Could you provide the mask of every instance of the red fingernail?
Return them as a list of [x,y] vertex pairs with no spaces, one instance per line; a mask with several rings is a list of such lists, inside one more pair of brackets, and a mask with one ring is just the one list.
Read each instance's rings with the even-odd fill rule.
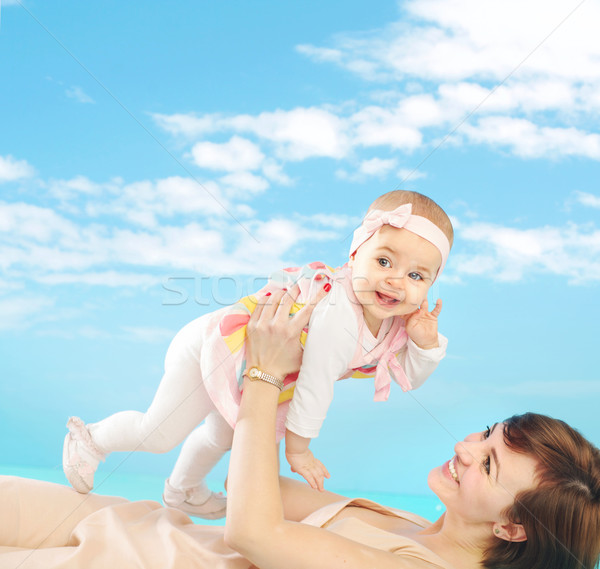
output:
[[265,296],[271,296],[272,293],[271,292],[267,292]]
[[281,289],[285,292],[289,289],[286,288]]
[[331,289],[332,288],[330,283],[326,283],[323,288],[326,292],[329,292]]

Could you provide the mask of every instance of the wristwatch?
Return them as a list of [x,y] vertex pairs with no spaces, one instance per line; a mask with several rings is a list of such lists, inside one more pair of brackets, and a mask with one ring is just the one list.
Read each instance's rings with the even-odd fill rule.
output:
[[252,381],[261,380],[271,384],[277,387],[280,391],[284,389],[284,384],[282,380],[274,376],[269,374],[262,371],[256,367],[252,367],[245,373]]

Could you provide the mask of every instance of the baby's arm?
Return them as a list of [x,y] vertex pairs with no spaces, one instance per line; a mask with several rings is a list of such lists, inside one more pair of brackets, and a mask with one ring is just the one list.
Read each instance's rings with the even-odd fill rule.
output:
[[429,313],[426,299],[419,310],[409,316],[406,320],[406,330],[409,337],[407,345],[399,352],[397,356],[413,389],[422,385],[435,369],[445,355],[448,341],[443,335],[438,332],[437,319],[442,307],[441,300],[437,301],[433,310]]
[[324,465],[319,460],[315,458],[309,447],[311,439],[300,436],[291,431],[286,429],[285,440],[285,454],[292,471],[301,475],[313,489],[324,490],[323,482],[325,478],[330,478],[330,474]]
[[423,349],[430,349],[439,347],[438,332],[438,317],[442,308],[442,300],[438,299],[434,308],[430,313],[428,310],[428,301],[425,299],[418,310],[408,316],[405,320],[406,331],[410,339],[419,347]]

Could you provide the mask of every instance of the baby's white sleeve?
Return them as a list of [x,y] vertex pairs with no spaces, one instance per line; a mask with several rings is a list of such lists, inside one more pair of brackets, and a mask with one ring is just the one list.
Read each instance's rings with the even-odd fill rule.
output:
[[336,286],[314,310],[309,323],[309,330],[306,340],[302,364],[286,420],[286,428],[300,436],[308,438],[317,437],[332,400],[335,381],[342,377],[347,370],[355,352],[358,339],[358,325],[352,308],[342,287]]
[[423,349],[418,346],[409,338],[405,347],[398,353],[397,357],[399,362],[402,366],[413,389],[420,387],[433,372],[437,367],[440,361],[445,357],[448,343],[447,338],[438,332],[438,339],[439,345],[437,348]]

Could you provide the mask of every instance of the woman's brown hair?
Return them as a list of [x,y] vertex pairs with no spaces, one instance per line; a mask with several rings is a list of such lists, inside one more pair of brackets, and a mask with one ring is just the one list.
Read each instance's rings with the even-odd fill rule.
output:
[[530,455],[539,462],[536,471],[537,487],[518,493],[514,503],[505,513],[511,522],[522,524],[528,539],[518,543],[495,539],[495,543],[487,550],[483,562],[484,567],[491,569],[595,569],[600,555],[600,451],[578,432],[562,421],[534,413],[528,413],[521,415],[515,415],[504,422],[504,441],[513,451]]

